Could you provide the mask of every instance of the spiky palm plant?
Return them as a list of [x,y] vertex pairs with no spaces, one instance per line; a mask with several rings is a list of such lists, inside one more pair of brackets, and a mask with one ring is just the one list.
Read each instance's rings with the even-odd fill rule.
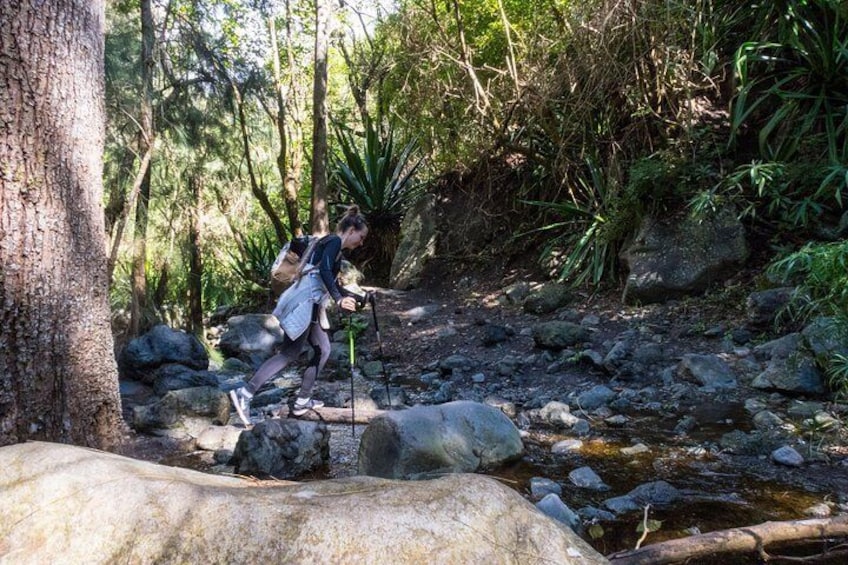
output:
[[361,143],[353,131],[336,124],[335,129],[339,152],[333,155],[333,177],[338,185],[341,198],[346,202],[357,204],[369,223],[370,233],[361,253],[363,263],[369,274],[379,282],[386,282],[393,257],[399,243],[401,223],[405,214],[422,192],[422,185],[416,181],[415,175],[422,163],[422,158],[415,158],[419,143],[413,139],[401,146],[395,143],[393,127],[389,127],[385,136],[381,137],[371,120],[365,123],[364,138]]

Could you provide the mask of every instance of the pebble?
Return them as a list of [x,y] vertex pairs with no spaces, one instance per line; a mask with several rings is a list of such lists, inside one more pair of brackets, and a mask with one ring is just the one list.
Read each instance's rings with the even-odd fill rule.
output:
[[643,453],[650,452],[650,448],[640,442],[632,446],[620,449],[620,452],[625,455],[635,455]]

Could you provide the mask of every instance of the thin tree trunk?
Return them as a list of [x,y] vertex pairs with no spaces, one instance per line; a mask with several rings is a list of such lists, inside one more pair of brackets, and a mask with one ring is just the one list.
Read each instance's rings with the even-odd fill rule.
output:
[[106,189],[107,204],[105,210],[106,231],[108,236],[111,237],[122,215],[128,198],[128,194],[125,188],[125,184],[132,175],[132,169],[136,159],[136,153],[128,146],[124,146],[119,165],[112,183]]
[[265,190],[256,177],[250,150],[250,143],[243,100],[237,84],[231,78],[230,83],[233,90],[235,103],[242,141],[244,154],[248,171],[248,176],[252,192],[257,199],[261,207],[270,220],[279,241],[283,242],[287,240],[286,230],[281,221],[279,216],[274,209]]
[[32,440],[67,442],[101,448],[113,448],[121,441],[123,429],[109,308],[103,207],[104,83],[104,0],[67,0],[59,2],[0,2],[0,226],[0,445]]
[[297,199],[297,190],[290,191],[290,188],[297,188],[287,182],[289,173],[287,133],[286,122],[287,118],[286,99],[286,94],[280,67],[280,55],[278,47],[275,19],[273,15],[268,17],[269,32],[271,43],[271,50],[277,107],[276,122],[277,130],[280,141],[280,146],[277,158],[277,163],[283,186],[282,194],[289,222],[291,234],[296,237],[303,235],[303,229],[298,215],[299,209]]
[[460,42],[461,49],[460,54],[462,65],[465,69],[472,84],[475,96],[475,105],[478,113],[482,116],[486,116],[490,107],[490,103],[488,93],[481,83],[476,73],[472,58],[471,51],[467,43],[464,30],[464,24],[458,0],[452,0],[457,27],[457,31]]
[[328,142],[327,105],[329,32],[331,8],[328,0],[315,0],[316,25],[314,59],[313,108],[313,136],[311,213],[310,222],[313,233],[325,233],[329,231],[327,155],[328,157]]
[[289,92],[294,93],[289,98],[287,106],[289,118],[286,123],[286,131],[288,139],[289,162],[284,183],[286,193],[296,195],[301,194],[303,163],[304,156],[303,149],[303,125],[304,121],[303,106],[299,101],[303,98],[304,84],[298,80],[300,73],[296,72],[297,66],[294,47],[292,39],[293,35],[292,25],[291,2],[286,0],[286,54],[289,70]]
[[200,201],[202,186],[202,180],[200,166],[192,172],[189,181],[189,192],[191,200],[189,214],[189,266],[188,283],[189,305],[189,331],[195,335],[203,341],[202,275],[201,236],[201,226]]
[[148,171],[153,150],[153,145],[149,145],[141,161],[135,178],[128,197],[124,203],[124,206],[114,228],[111,246],[107,263],[107,273],[110,286],[113,279],[114,268],[117,261],[117,257],[128,216],[140,194],[141,188]]
[[[147,307],[147,285],[145,269],[146,257],[147,230],[149,219],[149,211],[151,168],[148,163],[143,177],[136,206],[132,267],[132,293],[129,332],[129,337],[138,336],[145,328],[142,320]],[[139,152],[152,148],[154,131],[153,116],[153,72],[154,62],[153,53],[155,37],[151,0],[141,0],[142,49],[141,54],[142,96],[141,101],[139,144]]]

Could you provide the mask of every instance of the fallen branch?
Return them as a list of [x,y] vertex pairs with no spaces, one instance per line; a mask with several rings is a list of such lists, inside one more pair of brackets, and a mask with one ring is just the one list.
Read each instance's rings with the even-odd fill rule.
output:
[[765,548],[768,544],[784,542],[799,542],[820,540],[824,538],[848,538],[848,513],[833,518],[800,520],[777,522],[767,522],[758,525],[717,531],[653,544],[634,550],[619,552],[606,557],[615,565],[657,565],[679,563],[689,559],[724,554],[758,553],[766,557]]
[[[348,408],[337,408],[323,407],[317,409],[311,410],[302,415],[297,417],[298,419],[316,421],[323,421],[329,423],[336,423],[351,424],[351,410]],[[355,412],[355,424],[368,424],[373,419],[387,411],[381,410],[370,410],[357,408]],[[285,417],[294,418],[285,407],[280,413],[280,417]]]

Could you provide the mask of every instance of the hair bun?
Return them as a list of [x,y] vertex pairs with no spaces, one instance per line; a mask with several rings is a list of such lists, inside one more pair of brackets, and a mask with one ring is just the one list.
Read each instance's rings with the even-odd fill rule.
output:
[[355,204],[348,206],[347,212],[346,214],[350,216],[354,216],[359,215],[360,211],[359,206]]

